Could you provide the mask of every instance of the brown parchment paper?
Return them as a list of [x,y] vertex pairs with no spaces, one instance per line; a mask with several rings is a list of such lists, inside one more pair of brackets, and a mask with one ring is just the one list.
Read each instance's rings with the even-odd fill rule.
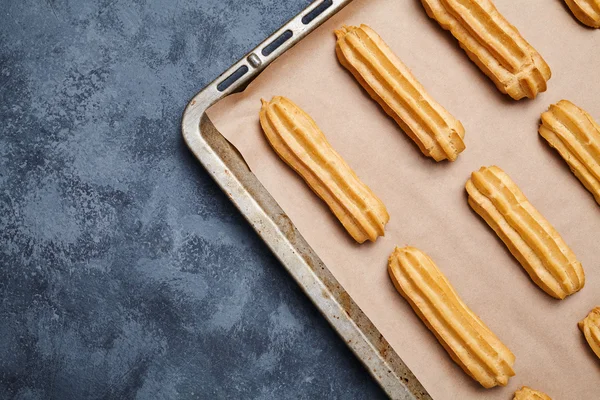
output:
[[[600,31],[586,28],[576,22],[561,0],[496,0],[497,7],[550,64],[553,74],[548,90],[535,100],[514,101],[499,92],[475,65],[471,63],[453,38],[428,17],[418,0],[356,0],[267,68],[243,93],[227,97],[207,112],[218,129],[236,146],[255,173],[331,271],[435,399],[511,399],[516,388],[524,384],[546,392],[555,399],[600,399],[600,363],[587,347],[576,324],[594,306],[600,304],[600,208],[555,152],[537,135],[539,116],[550,104],[566,97],[600,119]],[[314,118],[335,149],[345,158],[364,182],[384,201],[391,216],[385,236],[373,244],[356,245],[333,215],[300,178],[275,155],[262,135],[258,120],[261,97],[269,99],[276,94],[289,97]],[[387,258],[395,246],[410,245],[420,248],[433,258],[464,300],[516,355],[515,374],[506,388],[483,389],[457,367],[392,286],[386,271]],[[467,148],[454,163],[429,160],[336,61],[333,29],[341,25],[366,23],[378,32],[427,89],[429,93],[465,125]],[[537,209],[556,227],[584,265],[587,281],[584,290],[562,301],[553,300],[535,285],[486,223],[468,207],[464,186],[472,170],[491,163],[500,166],[512,177]]]

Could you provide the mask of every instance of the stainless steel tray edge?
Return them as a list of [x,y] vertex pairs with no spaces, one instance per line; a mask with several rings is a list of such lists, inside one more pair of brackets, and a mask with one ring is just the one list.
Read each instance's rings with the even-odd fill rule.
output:
[[[352,0],[333,0],[331,5],[307,25],[302,22],[302,18],[320,5],[323,1],[316,1],[270,36],[201,91],[188,103],[182,118],[182,134],[188,147],[244,216],[320,311],[391,398],[405,400],[412,399],[423,400],[431,398],[416,378],[371,322],[349,296],[306,242],[277,203],[248,168],[240,154],[216,129],[205,113],[210,106],[222,98],[243,88],[271,62],[350,2]],[[265,57],[260,50],[289,29],[293,32],[293,36],[270,54]],[[219,91],[216,86],[242,66],[246,66],[249,71],[225,90]]]

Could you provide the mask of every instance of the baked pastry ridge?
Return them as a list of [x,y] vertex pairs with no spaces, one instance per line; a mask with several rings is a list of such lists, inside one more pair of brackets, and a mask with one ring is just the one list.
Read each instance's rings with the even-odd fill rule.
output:
[[515,374],[513,370],[515,356],[467,306],[460,298],[449,282],[430,257],[423,252],[413,247],[396,248],[388,260],[388,272],[395,287],[411,306],[417,315],[432,332],[453,360],[469,375],[486,388],[507,384],[509,378]]
[[357,242],[362,243],[366,240],[375,241],[377,237],[384,235],[384,227],[390,218],[386,209],[382,202],[357,176],[345,161],[331,146],[312,118],[286,97],[275,96],[270,102],[263,100],[259,116],[262,128],[269,143],[282,160],[298,173],[318,196],[324,200],[349,233]]
[[531,278],[540,288],[553,297],[561,299],[578,291],[584,286],[585,278],[583,268],[572,251],[552,225],[537,211],[507,174],[496,166],[483,167],[478,171],[473,172],[466,185],[469,205],[479,214],[504,242],[512,254],[520,262]]
[[551,70],[539,53],[524,39],[516,28],[507,21],[490,0],[421,0],[429,17],[435,20],[445,29],[450,31],[470,58],[495,84],[502,93],[506,93],[514,99],[518,100],[524,97],[535,98],[539,92],[544,92],[547,88],[547,82],[551,76]]
[[524,386],[515,392],[514,399],[512,400],[553,400],[549,396],[544,393],[532,389],[526,386]]
[[541,124],[539,128],[539,133],[552,147],[556,149],[569,166],[572,171],[582,183],[593,195],[596,201],[600,204],[600,125],[584,110],[567,100],[562,100],[550,106],[548,110],[541,115]]
[[346,26],[334,31],[337,37],[336,54],[341,64],[348,69],[361,85],[370,95],[419,147],[422,153],[439,161],[446,159],[454,161],[465,148],[463,125],[429,95],[409,70],[374,30],[364,24],[359,26]]
[[571,11],[580,22],[590,27],[596,28],[600,28],[600,0],[564,0],[567,4]]
[[578,323],[578,325],[590,347],[599,359],[600,357],[600,307],[595,307],[583,320]]

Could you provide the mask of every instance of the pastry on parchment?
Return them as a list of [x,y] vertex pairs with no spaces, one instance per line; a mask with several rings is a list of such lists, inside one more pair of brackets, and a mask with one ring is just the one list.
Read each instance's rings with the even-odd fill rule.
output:
[[589,345],[598,358],[600,358],[600,307],[595,307],[583,320],[579,322],[578,326],[583,333]]
[[524,97],[535,98],[537,94],[546,90],[548,81],[551,76],[551,70],[539,53],[524,39],[516,28],[507,21],[490,0],[421,0],[429,17],[435,20],[445,29],[450,31],[470,58],[495,84],[502,93],[506,93],[514,99],[518,100]]
[[549,396],[544,393],[534,390],[526,386],[524,386],[515,392],[514,399],[512,400],[553,400]]
[[509,378],[515,375],[513,368],[515,356],[466,305],[459,297],[449,282],[430,257],[423,252],[413,247],[398,248],[389,256],[388,271],[392,281],[397,290],[408,302],[419,317],[432,332],[454,361],[469,375],[486,388],[507,384]]
[[286,97],[276,96],[269,102],[262,100],[262,107],[260,111],[260,123],[268,141],[280,158],[299,174],[319,197],[324,200],[349,233],[357,242],[362,243],[366,240],[375,241],[377,237],[384,235],[384,227],[389,218],[386,208],[382,202],[357,176],[344,160],[331,146],[312,118]]
[[359,26],[345,26],[335,31],[337,37],[336,54],[341,64],[352,73],[357,80],[369,94],[397,123],[418,146],[424,154],[438,161],[446,159],[454,161],[465,148],[464,139],[464,129],[461,123],[433,99],[416,79],[411,72],[392,51],[376,32],[366,25]]
[[561,300],[584,287],[585,279],[583,268],[573,253],[555,229],[533,206],[517,186],[505,172],[496,166],[483,167],[478,171],[473,172],[466,185],[469,205],[481,216],[503,241],[513,255],[521,264],[535,283],[548,294]]
[[555,104],[551,105],[548,110],[541,115],[542,123],[539,128],[539,134],[553,147],[557,150],[573,172],[582,183],[594,196],[596,200],[600,205],[600,125],[585,111],[567,100],[562,100]]
[[588,26],[595,28],[600,28],[600,0],[565,0],[568,6],[577,19],[582,23]]

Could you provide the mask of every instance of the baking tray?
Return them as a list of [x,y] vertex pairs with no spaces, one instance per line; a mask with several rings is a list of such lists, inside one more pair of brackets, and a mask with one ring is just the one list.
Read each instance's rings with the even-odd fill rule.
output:
[[296,229],[284,212],[249,169],[240,154],[218,131],[205,113],[210,106],[229,94],[241,91],[269,64],[350,2],[352,0],[319,0],[312,3],[228,69],[196,95],[187,105],[182,118],[182,133],[187,146],[244,216],[316,306],[388,395],[394,399],[432,399],[418,380],[359,307],[355,303]]

